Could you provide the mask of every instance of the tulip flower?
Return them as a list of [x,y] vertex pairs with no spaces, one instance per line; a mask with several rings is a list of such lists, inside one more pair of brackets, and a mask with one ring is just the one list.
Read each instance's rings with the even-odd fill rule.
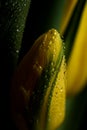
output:
[[26,54],[16,70],[12,81],[11,98],[11,107],[13,118],[19,130],[52,130],[56,129],[61,123],[64,119],[65,111],[65,58],[63,50],[63,43],[58,32],[54,29],[51,29],[46,33],[42,35],[37,39],[32,47],[28,53]]
[[[4,129],[14,130],[14,123],[18,130],[69,130],[77,130],[80,128],[80,124],[85,121],[81,116],[85,113],[86,99],[86,94],[87,74],[87,36],[87,5],[86,0],[68,0],[65,2],[64,0],[60,1],[57,0],[52,2],[48,0],[37,1],[31,0],[1,0],[0,5],[0,38],[1,48],[0,46],[1,58],[1,89],[2,87],[1,95],[1,99],[3,99],[1,106],[3,110],[1,110],[2,114],[1,120],[4,116],[4,123],[9,128],[4,128],[4,124],[3,128]],[[32,46],[29,51],[25,55],[26,49],[24,48],[29,48],[32,44]],[[26,39],[25,35],[29,34],[28,35],[28,40],[24,40]],[[9,104],[11,105],[11,109],[9,110]],[[11,120],[9,115],[11,110]],[[57,23],[57,26],[55,27],[54,23]],[[38,35],[44,32],[41,36]],[[35,39],[33,39],[38,36],[37,40]],[[61,36],[64,36],[62,41]],[[21,57],[24,55],[23,60]],[[28,33],[28,29],[31,31]],[[11,104],[10,102],[7,100],[11,100]],[[10,99],[9,98],[9,92],[10,94]],[[36,13],[34,16],[34,11]],[[58,14],[58,19],[56,18]],[[34,44],[32,43],[35,40]],[[77,109],[80,108],[80,111]],[[33,20],[33,16],[35,17]],[[16,69],[14,73],[15,67]],[[56,29],[49,29],[54,28]]]

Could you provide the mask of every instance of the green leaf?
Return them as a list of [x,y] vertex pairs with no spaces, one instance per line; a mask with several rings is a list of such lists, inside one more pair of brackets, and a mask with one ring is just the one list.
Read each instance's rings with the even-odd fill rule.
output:
[[31,0],[0,0],[0,77],[1,95],[1,102],[2,122],[4,122],[4,124],[8,124],[6,125],[4,125],[3,128],[3,130],[5,126],[9,128],[5,128],[8,129],[10,129],[11,123],[9,121],[10,116],[9,103],[9,95],[10,83],[11,77],[13,73],[13,72],[16,67],[18,61],[19,53],[21,46],[23,35],[24,30],[27,17],[29,11],[30,1]]

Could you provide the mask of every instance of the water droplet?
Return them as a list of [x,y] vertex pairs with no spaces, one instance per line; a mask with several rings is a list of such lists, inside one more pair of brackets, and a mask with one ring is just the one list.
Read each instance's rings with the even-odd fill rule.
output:
[[52,68],[52,72],[56,71],[55,70],[55,68]]
[[60,92],[63,92],[63,89],[60,89]]
[[65,45],[65,42],[63,42],[63,45]]
[[23,5],[26,6],[26,4]]
[[56,51],[54,48],[53,50],[54,54]]
[[52,120],[49,118],[48,121],[49,122]]
[[16,53],[19,53],[19,50],[16,50]]
[[45,75],[46,80],[47,79],[47,75]]
[[42,66],[39,66],[39,69],[42,70]]
[[38,62],[37,62],[33,65],[33,69],[36,70],[40,75],[42,71],[42,69],[43,69],[41,65],[40,66]]
[[18,29],[15,31],[20,32],[20,30]]
[[55,38],[54,34],[52,37],[52,40],[56,39]]
[[43,41],[42,43],[44,46],[45,42],[45,41]]
[[50,39],[49,45],[53,44],[52,43],[52,41]]
[[21,8],[19,8],[19,13],[21,10]]
[[63,49],[65,50],[66,48],[64,45]]
[[55,56],[55,52],[53,55],[53,58],[55,58],[56,54]]
[[15,3],[13,3],[12,5],[14,8],[15,4]]
[[44,89],[45,88],[48,86],[44,85]]
[[61,38],[64,39],[64,36],[62,34]]
[[55,29],[54,31],[54,35],[56,36],[57,35],[57,31]]
[[53,64],[55,63],[51,62],[51,66],[55,65]]
[[15,22],[17,22],[17,19],[14,19]]

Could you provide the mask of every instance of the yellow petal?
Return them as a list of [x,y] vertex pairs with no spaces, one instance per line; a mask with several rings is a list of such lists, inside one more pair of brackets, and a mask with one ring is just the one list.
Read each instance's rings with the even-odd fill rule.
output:
[[67,0],[65,6],[64,11],[63,9],[64,14],[63,12],[64,16],[63,14],[62,18],[61,22],[62,20],[61,25],[60,29],[62,36],[67,26],[72,15],[74,9],[78,1],[79,0]]
[[65,63],[65,58],[64,56],[61,64],[60,70],[57,76],[57,78],[55,82],[55,85],[54,90],[53,90],[51,99],[50,99],[51,101],[49,105],[49,109],[47,110],[49,110],[48,115],[47,126],[47,130],[54,130],[58,128],[63,121],[65,116],[65,101],[66,103],[65,97],[66,99],[65,92],[65,70],[66,72]]
[[67,94],[75,94],[82,90],[83,88],[83,87],[87,81],[87,4],[85,4],[85,5],[81,19],[77,33],[74,43],[74,45],[72,49],[71,55],[68,63],[67,72]]

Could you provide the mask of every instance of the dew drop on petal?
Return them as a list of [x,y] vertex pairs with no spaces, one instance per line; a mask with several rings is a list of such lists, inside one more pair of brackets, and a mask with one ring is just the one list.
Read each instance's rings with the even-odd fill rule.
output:
[[38,62],[37,62],[33,65],[33,69],[37,72],[39,73],[37,74],[41,74],[41,73],[43,69],[41,65],[40,66]]

